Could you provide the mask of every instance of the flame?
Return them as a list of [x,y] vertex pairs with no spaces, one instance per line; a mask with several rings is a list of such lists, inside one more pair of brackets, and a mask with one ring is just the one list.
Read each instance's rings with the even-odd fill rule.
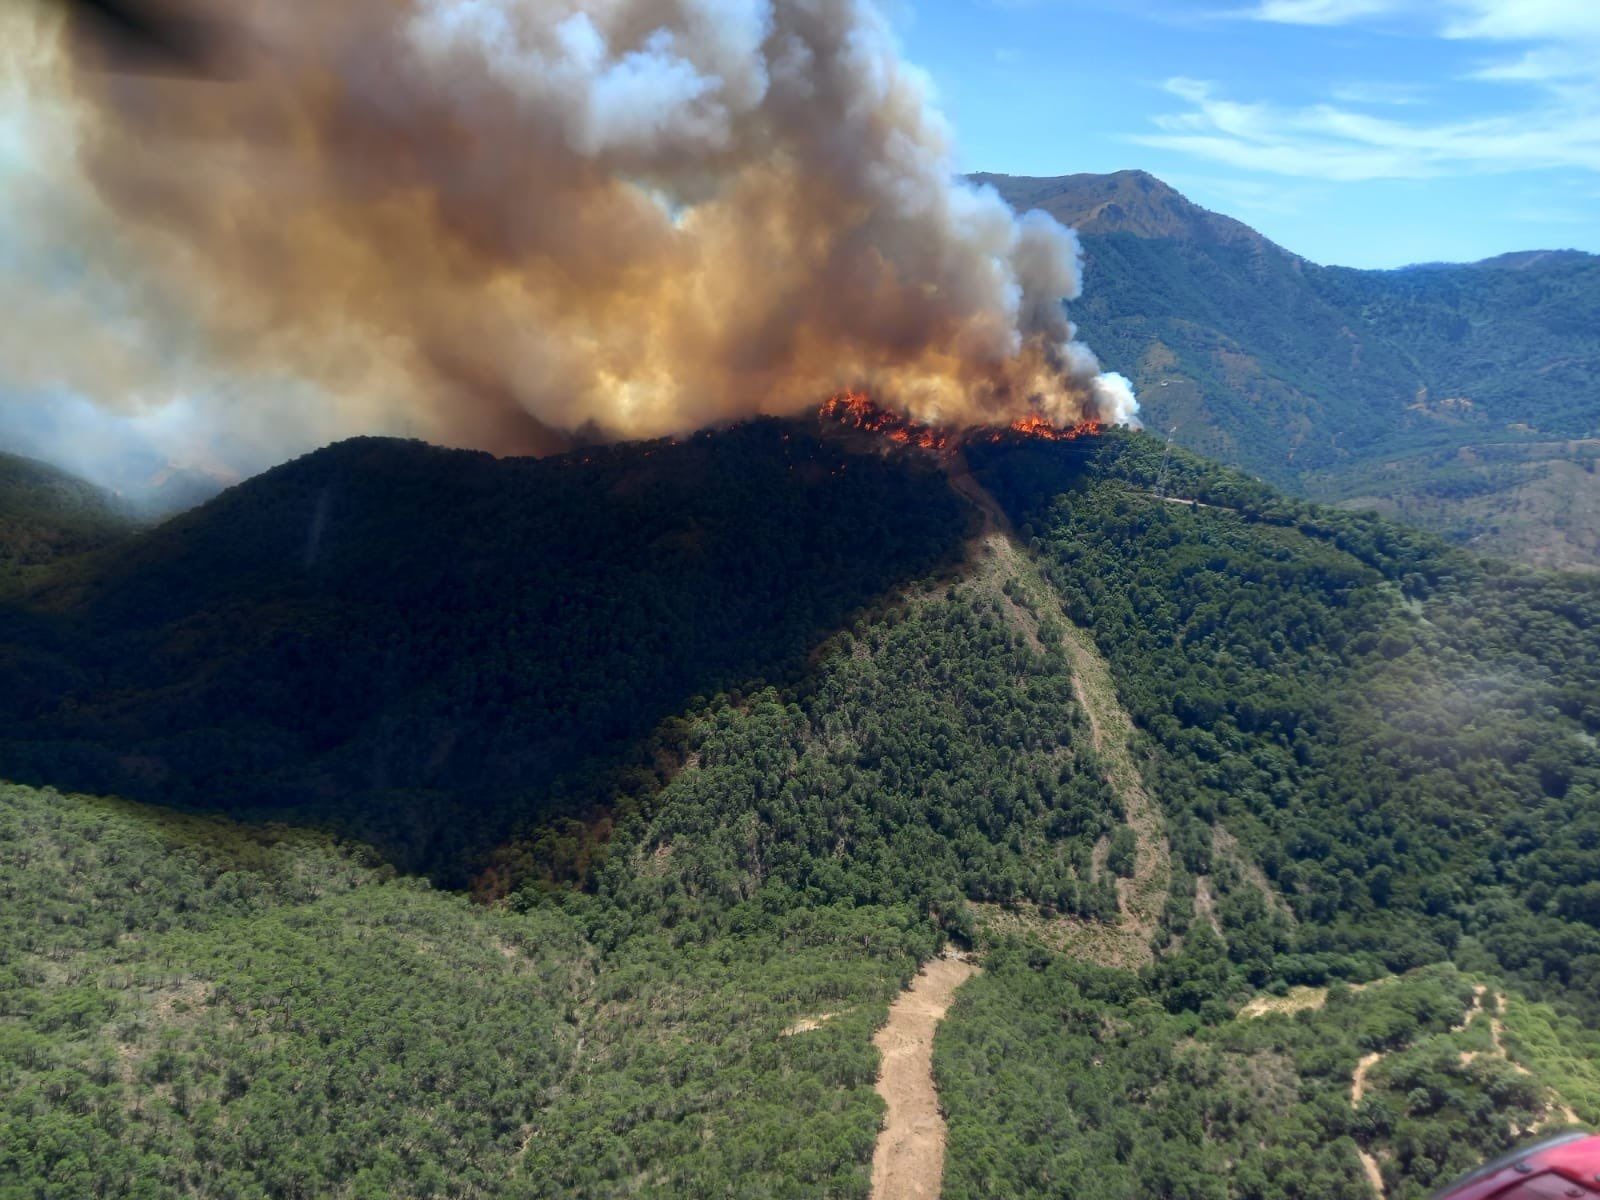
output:
[[881,434],[895,442],[928,450],[945,450],[950,442],[950,434],[946,431],[918,423],[879,406],[866,394],[854,391],[847,391],[833,397],[822,405],[818,415],[863,431]]
[[1063,441],[1099,434],[1103,423],[1093,419],[1076,422],[1068,426],[1056,426],[1044,417],[1036,414],[1014,420],[1006,428],[980,427],[957,431],[921,424],[880,406],[865,393],[849,390],[831,398],[820,407],[818,416],[864,432],[879,434],[894,442],[927,450],[944,451],[959,441],[979,439],[997,441],[1014,436],[1049,441]]
[[1009,428],[1010,432],[1027,437],[1050,441],[1072,440],[1082,436],[1093,436],[1099,433],[1102,426],[1100,421],[1092,419],[1081,420],[1069,426],[1057,427],[1042,416],[1032,415],[1012,422]]

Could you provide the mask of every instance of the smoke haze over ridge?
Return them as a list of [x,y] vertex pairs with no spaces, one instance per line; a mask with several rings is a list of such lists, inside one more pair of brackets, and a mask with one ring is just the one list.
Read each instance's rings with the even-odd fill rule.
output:
[[113,413],[139,414],[181,403],[219,430],[239,421],[294,448],[353,432],[407,432],[503,452],[544,452],[570,436],[627,437],[667,434],[753,414],[797,412],[844,388],[859,388],[925,423],[999,423],[1035,411],[1055,421],[1131,419],[1136,407],[1125,380],[1102,374],[1061,307],[1081,288],[1076,236],[1039,212],[1017,217],[994,193],[956,179],[947,131],[922,75],[901,60],[884,19],[864,0],[363,0],[325,7],[248,0],[232,9],[239,73],[226,81],[90,70],[79,45],[35,24],[8,62],[8,101],[21,94],[33,128],[0,163],[23,178],[14,230],[0,237],[5,292],[35,299],[1,341],[13,389],[83,395]]

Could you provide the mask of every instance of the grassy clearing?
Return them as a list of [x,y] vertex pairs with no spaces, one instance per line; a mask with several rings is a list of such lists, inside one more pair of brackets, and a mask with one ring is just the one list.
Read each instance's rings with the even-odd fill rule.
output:
[[1296,986],[1289,989],[1287,995],[1279,996],[1264,994],[1256,997],[1245,1004],[1236,1015],[1241,1019],[1259,1018],[1271,1014],[1291,1015],[1298,1012],[1320,1010],[1325,1006],[1328,993],[1327,987]]

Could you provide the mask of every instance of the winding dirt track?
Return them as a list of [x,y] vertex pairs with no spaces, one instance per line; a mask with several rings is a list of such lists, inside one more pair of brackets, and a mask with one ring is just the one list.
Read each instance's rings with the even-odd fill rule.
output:
[[[1384,1057],[1379,1053],[1369,1053],[1360,1059],[1352,1076],[1351,1095],[1351,1108],[1359,1107],[1364,1097],[1368,1072]],[[1365,1149],[1358,1147],[1357,1153],[1369,1183],[1380,1200],[1387,1195],[1380,1165],[1375,1157]]]
[[887,1103],[886,1120],[878,1139],[873,1160],[872,1193],[874,1200],[935,1200],[941,1193],[946,1127],[939,1109],[932,1068],[934,1032],[948,1009],[956,989],[979,969],[971,963],[952,956],[927,962],[909,988],[892,1004],[888,1020],[873,1039],[883,1058],[876,1087]]
[[[1520,1075],[1533,1075],[1532,1070],[1510,1057],[1503,1040],[1505,1026],[1501,1018],[1490,1011],[1489,1018],[1492,1050],[1459,1051],[1459,1061],[1463,1067],[1486,1055],[1500,1060]],[[1550,1088],[1545,1087],[1544,1116],[1529,1128],[1519,1131],[1513,1128],[1513,1135],[1527,1136],[1549,1126],[1560,1124],[1580,1125],[1577,1113]],[[1360,1105],[1365,1095],[1368,1073],[1384,1058],[1383,1054],[1375,1052],[1364,1056],[1359,1060],[1352,1076],[1350,1100],[1353,1109]],[[1483,998],[1487,991],[1486,985],[1478,984],[1473,986],[1473,997],[1461,1021],[1450,1029],[1451,1034],[1463,1033],[1480,1014],[1485,1014]],[[1380,1198],[1386,1195],[1380,1164],[1369,1152],[1358,1147],[1358,1154],[1371,1185]],[[1495,1012],[1504,1013],[1507,1002],[1506,997],[1498,992],[1495,996]]]

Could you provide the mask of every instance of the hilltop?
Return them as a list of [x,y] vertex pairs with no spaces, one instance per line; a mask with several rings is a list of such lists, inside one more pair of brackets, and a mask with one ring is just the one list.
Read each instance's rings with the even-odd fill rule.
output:
[[1571,250],[1507,254],[1478,264],[1433,264],[1396,271],[1359,271],[1310,263],[1230,218],[1206,211],[1145,172],[1045,179],[979,175],[1018,208],[1039,207],[1080,230],[1087,262],[1086,289],[1072,314],[1108,366],[1133,378],[1150,428],[1176,428],[1178,442],[1313,498],[1378,509],[1475,547],[1547,566],[1600,567],[1600,478],[1594,471],[1600,448],[1600,258]]
[[[55,565],[0,611],[13,690],[0,772],[24,783],[1,796],[0,1176],[33,1191],[354,1195],[867,1197],[880,1121],[873,1034],[918,964],[958,946],[981,963],[940,1024],[931,1064],[948,1130],[945,1195],[1058,1196],[1066,1179],[1095,1178],[1099,1196],[1366,1200],[1371,1172],[1408,1200],[1536,1129],[1600,1119],[1600,907],[1590,865],[1600,826],[1600,590],[1593,581],[1490,564],[1381,518],[1313,505],[1178,450],[1147,434],[982,443],[949,460],[797,422],[763,421],[675,444],[645,443],[532,462],[375,439],[339,444],[273,471],[138,539]],[[94,786],[144,803],[62,793]]]
[[1213,245],[1244,245],[1257,252],[1293,257],[1239,221],[1200,207],[1148,172],[1131,170],[1107,174],[1083,173],[1058,177],[1028,177],[980,173],[969,177],[975,182],[992,186],[1018,210],[1041,209],[1083,235],[1128,234],[1143,238],[1163,238]]
[[52,465],[26,457],[0,452],[0,584],[12,573],[105,545],[132,531],[130,516],[109,493]]

